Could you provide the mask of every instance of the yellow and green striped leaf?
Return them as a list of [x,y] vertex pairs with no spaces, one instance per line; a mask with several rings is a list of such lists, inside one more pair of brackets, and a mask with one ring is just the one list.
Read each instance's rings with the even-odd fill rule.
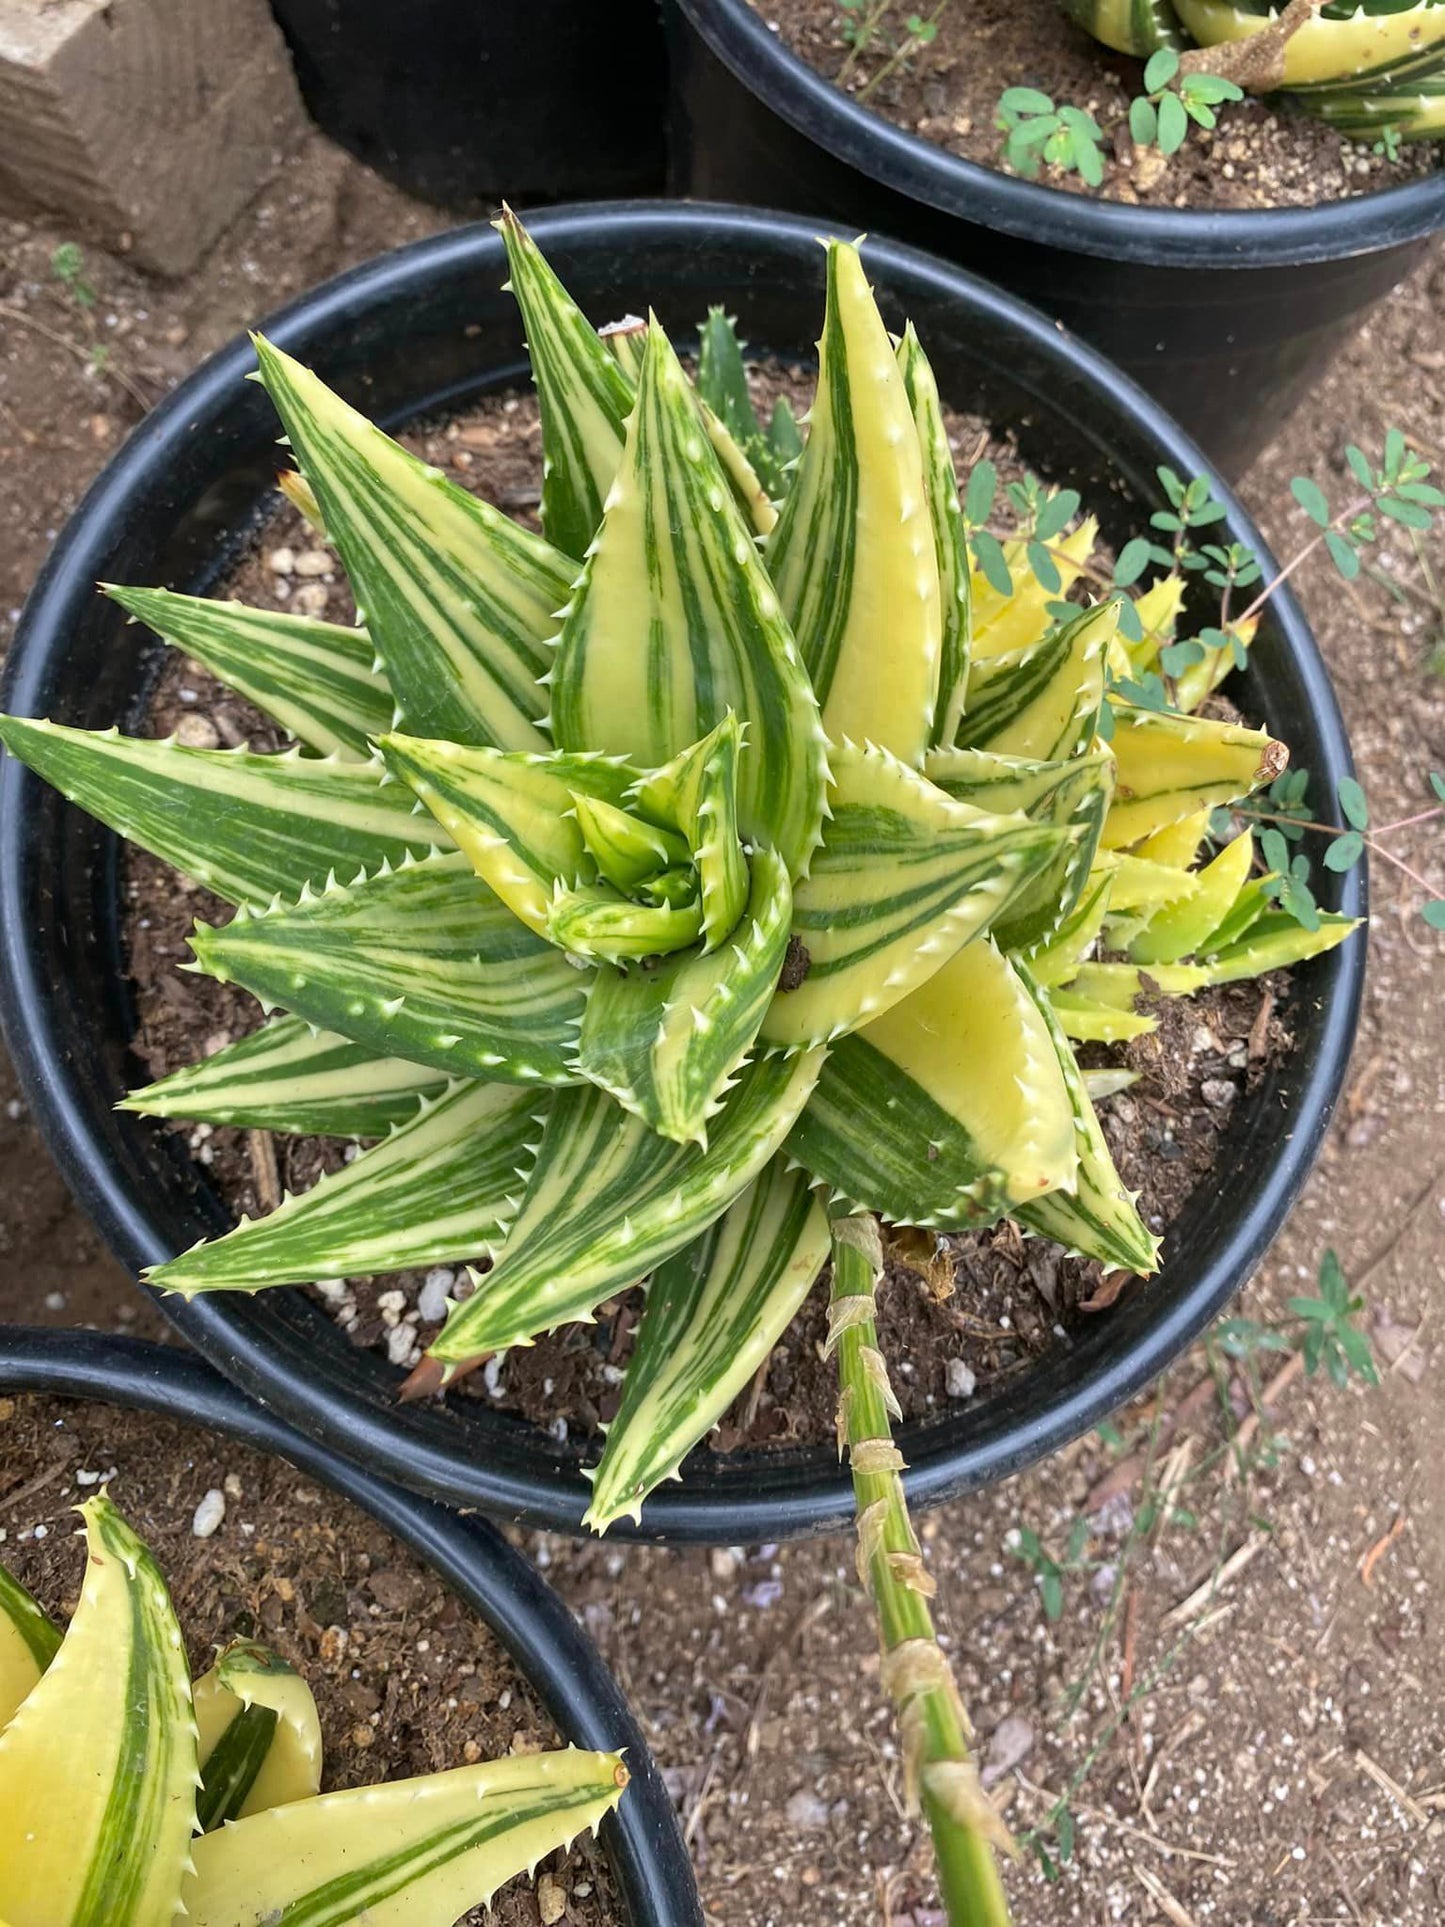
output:
[[554,733],[561,747],[624,754],[644,768],[663,766],[712,732],[731,712],[744,727],[746,744],[738,765],[739,818],[745,834],[779,849],[794,876],[804,868],[819,835],[827,762],[817,706],[789,627],[700,421],[696,399],[665,335],[654,321],[622,462],[582,582],[563,624],[551,685]]
[[1253,928],[1267,915],[1273,914],[1274,899],[1271,890],[1277,879],[1277,872],[1267,872],[1259,876],[1250,878],[1237,895],[1231,907],[1210,933],[1203,946],[1203,956],[1207,958],[1217,953],[1238,947]]
[[322,1738],[315,1700],[307,1683],[277,1654],[254,1641],[237,1640],[220,1653],[214,1666],[194,1682],[193,1695],[201,1785],[197,1806],[198,1825],[203,1832],[229,1821],[315,1795],[319,1791],[322,1765]]
[[60,1645],[62,1636],[32,1597],[0,1563],[0,1731],[4,1727],[48,1667]]
[[1147,1228],[1137,1212],[1135,1199],[1122,1184],[1070,1043],[1052,1009],[1048,994],[1035,983],[1026,967],[1017,971],[1047,1025],[1073,1111],[1078,1160],[1077,1182],[1072,1188],[1062,1187],[1016,1209],[1019,1222],[1029,1230],[1064,1246],[1069,1253],[1147,1276],[1157,1268],[1159,1241]]
[[584,1523],[600,1533],[622,1515],[639,1521],[643,1499],[663,1481],[676,1476],[686,1454],[708,1433],[752,1379],[801,1306],[829,1253],[828,1223],[803,1173],[789,1172],[777,1157],[708,1231],[658,1267],[651,1279],[618,1413],[609,1426]]
[[829,739],[876,743],[916,767],[930,741],[939,690],[942,626],[939,574],[919,437],[903,376],[856,247],[829,240],[826,311],[808,440],[767,550],[768,566],[821,705]]
[[354,1787],[267,1809],[199,1838],[182,1895],[188,1927],[413,1927],[449,1927],[470,1908],[487,1903],[502,1884],[596,1824],[617,1805],[629,1778],[620,1755],[571,1750],[529,1754],[376,1786]]
[[602,800],[574,790],[573,805],[583,841],[602,879],[625,893],[671,869],[692,863],[692,852],[685,837],[678,831],[658,826]]
[[260,915],[242,912],[222,930],[199,926],[191,939],[200,969],[223,982],[235,981],[263,1000],[374,1051],[463,1077],[548,1084],[572,1081],[570,1062],[586,995],[580,975],[553,946],[530,931],[473,872],[464,854],[453,852],[375,875],[352,887],[337,887]]
[[386,678],[375,667],[375,650],[365,631],[304,617],[176,594],[165,590],[102,585],[112,599],[166,640],[200,662],[281,725],[294,739],[320,754],[370,760],[369,740],[391,727],[395,704]]
[[193,749],[168,740],[123,737],[114,729],[92,733],[37,720],[0,717],[0,742],[79,807],[231,902],[259,909],[279,896],[294,900],[306,885],[320,889],[332,875],[345,879],[446,846],[447,838],[401,786],[385,784],[380,765],[305,756],[295,749],[275,755]]
[[335,1032],[319,1031],[297,1017],[283,1016],[200,1062],[122,1097],[117,1108],[148,1116],[198,1119],[233,1126],[321,1136],[378,1137],[415,1116],[420,1099],[440,1095],[448,1081],[444,1072],[394,1057],[380,1057]]
[[1157,1019],[1129,1008],[1120,1008],[1080,994],[1072,986],[1049,991],[1051,1006],[1058,1022],[1068,1038],[1083,1043],[1116,1044],[1157,1030]]
[[249,1291],[322,1277],[364,1276],[455,1261],[482,1255],[510,1210],[540,1101],[534,1091],[493,1083],[459,1083],[437,1100],[423,1100],[418,1115],[386,1139],[259,1220],[243,1219],[236,1229],[145,1272],[150,1284],[187,1295],[214,1290]]
[[389,768],[407,783],[470,861],[474,869],[519,919],[540,935],[547,935],[554,886],[593,880],[594,872],[582,831],[574,813],[574,795],[580,792],[617,803],[637,779],[637,771],[621,761],[597,755],[511,753],[391,734],[380,741]]
[[983,750],[933,751],[925,761],[924,775],[953,797],[990,812],[1022,812],[1034,820],[1072,833],[1062,840],[1053,858],[1025,885],[992,926],[999,947],[1012,952],[1028,950],[1049,939],[1074,912],[1094,861],[1113,789],[1114,764],[1110,751],[1102,746],[1062,761],[1041,762],[995,755]]
[[751,1182],[780,1146],[815,1084],[824,1052],[761,1059],[744,1070],[711,1128],[706,1151],[665,1140],[593,1086],[558,1094],[550,1110],[519,1213],[508,1230],[493,1270],[477,1279],[474,1293],[454,1309],[429,1355],[454,1367],[493,1351],[528,1341],[564,1322],[589,1319],[598,1304],[620,1286],[634,1282],[705,1230]]
[[836,1045],[788,1145],[790,1155],[842,1197],[899,1223],[950,1228],[986,1223],[1074,1180],[1077,1164],[1074,1112],[1047,1026],[1017,972],[991,941],[983,939],[964,948],[920,989],[872,1024]]
[[843,1036],[900,1002],[1007,909],[1034,874],[1054,857],[1062,833],[1020,815],[988,816],[954,800],[887,752],[845,744],[831,752],[832,780],[824,842],[793,898],[793,936],[806,952],[807,973],[794,988],[780,990],[762,1024],[762,1042],[790,1048]]
[[715,1115],[738,1067],[753,1047],[787,951],[793,899],[785,864],[775,851],[758,849],[751,859],[751,888],[741,919],[720,950],[689,950],[625,972],[611,967],[600,971],[590,993],[579,1039],[578,1066],[585,1076],[667,1139],[706,1145],[708,1120]]
[[[1220,686],[1236,666],[1233,648],[1205,647],[1202,658],[1186,667],[1173,682],[1173,706],[1186,714],[1195,712],[1215,689]],[[1252,643],[1259,627],[1259,617],[1252,617],[1247,621],[1230,623],[1229,630],[1230,637],[1247,652]]]
[[966,704],[956,737],[960,747],[986,749],[992,753],[1041,761],[1067,760],[1082,754],[1094,737],[1104,694],[1107,648],[1118,626],[1118,602],[1102,602],[1054,625],[1042,639],[1021,649],[985,656],[975,650],[969,674]]
[[173,1927],[195,1814],[196,1744],[185,1650],[162,1576],[150,1555],[106,1497],[98,1496],[82,1506],[88,1554],[80,1601],[58,1653],[0,1736],[0,1917],[15,1927]]
[[[729,712],[709,734],[639,781],[631,798],[638,812],[676,830],[688,844],[697,871],[705,948],[712,949],[727,938],[741,914],[750,887],[742,847],[739,795],[740,765],[744,754],[742,732],[735,714]],[[791,874],[795,867],[782,852]]]
[[547,707],[538,680],[550,664],[546,642],[556,631],[555,615],[566,599],[575,570],[548,544],[408,453],[325,386],[311,371],[258,336],[255,342],[262,377],[346,568],[363,621],[384,664],[403,726],[414,734],[514,749],[543,750],[549,746],[538,725]]
[[521,310],[529,356],[540,405],[544,457],[542,519],[548,538],[564,555],[581,561],[601,524],[604,502],[619,465],[627,419],[633,408],[632,382],[572,299],[520,221],[506,206],[495,224],[505,243],[510,273],[509,286]]
[[1064,11],[1097,40],[1116,51],[1142,59],[1163,47],[1180,48],[1187,44],[1180,30],[1178,18],[1169,0],[1062,0]]
[[1311,932],[1286,912],[1268,912],[1257,917],[1241,940],[1213,953],[1203,968],[1206,981],[1214,985],[1236,982],[1276,969],[1288,968],[1334,948],[1357,928],[1361,920],[1333,913],[1321,913],[1319,928]]
[[679,901],[640,902],[624,896],[611,885],[601,882],[568,890],[559,887],[552,900],[547,927],[549,939],[561,949],[586,962],[622,964],[683,950],[699,939],[703,926],[701,902],[694,887],[689,885]]
[[1070,980],[1068,986],[1071,996],[1088,1000],[1127,1014],[1133,1012],[1136,999],[1144,995],[1181,996],[1190,995],[1212,981],[1209,969],[1199,965],[1184,963],[1155,964],[1146,968],[1118,961],[1084,963]]
[[1189,895],[1156,911],[1128,947],[1129,960],[1144,965],[1178,962],[1206,948],[1209,939],[1233,907],[1250,876],[1254,853],[1254,837],[1247,831],[1225,846],[1196,876],[1196,887]]
[[[1089,877],[1084,890],[1073,909],[1044,942],[1035,945],[1027,951],[1028,974],[1034,983],[1050,986],[1070,981],[1076,974],[1083,960],[1100,936],[1110,906],[1113,878],[1109,870],[1100,870]],[[1013,953],[1017,962],[1020,953]]]
[[1204,809],[1237,801],[1281,774],[1287,764],[1287,750],[1264,731],[1172,711],[1157,711],[1113,701],[1114,730],[1110,745],[1116,761],[1115,794],[1101,839],[1107,849],[1121,849]]
[[971,577],[956,471],[934,373],[910,321],[898,344],[897,359],[918,437],[940,587],[941,635],[939,683],[930,740],[934,746],[953,744],[963,709],[971,650]]

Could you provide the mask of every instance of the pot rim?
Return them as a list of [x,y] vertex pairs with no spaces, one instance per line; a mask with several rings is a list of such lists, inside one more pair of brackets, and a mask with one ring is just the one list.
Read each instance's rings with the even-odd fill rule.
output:
[[[347,1343],[318,1371],[317,1331],[331,1322],[314,1306],[307,1327],[265,1308],[266,1294],[215,1293],[181,1301],[155,1293],[159,1308],[218,1369],[314,1439],[431,1497],[575,1534],[591,1492],[579,1469],[495,1434],[483,1456],[443,1405],[398,1405],[388,1390],[393,1373]],[[1222,1309],[1268,1249],[1309,1170],[1345,1075],[1364,983],[1364,943],[1348,943],[1310,967],[1329,986],[1317,1049],[1304,1060],[1294,1118],[1219,1249],[1181,1289],[1153,1292],[1148,1323],[1115,1358],[1088,1360],[1045,1409],[995,1417],[981,1436],[958,1441],[947,1421],[904,1429],[909,1501],[926,1505],[1020,1470],[1090,1428],[1148,1384]],[[67,1181],[129,1270],[173,1254],[147,1197],[115,1166],[98,1137],[80,1075],[54,1034],[50,984],[24,915],[28,858],[23,823],[41,782],[13,759],[0,756],[0,1019],[28,1100]],[[38,715],[54,666],[65,659],[73,616],[107,572],[108,547],[143,479],[230,407],[253,357],[244,337],[213,356],[147,418],[92,486],[56,544],[26,607],[0,688],[0,706]],[[673,1542],[754,1543],[849,1527],[853,1514],[851,1479],[821,1444],[787,1457],[763,1449],[728,1457],[695,1453],[686,1483],[666,1483],[650,1496],[641,1524],[619,1520],[611,1536]],[[1006,325],[1064,380],[1093,391],[1115,437],[1129,430],[1185,475],[1214,471],[1160,407],[1096,353],[1017,300],[934,258],[891,242],[870,245],[872,267]],[[349,327],[369,300],[390,299],[440,273],[503,270],[502,242],[481,224],[423,240],[363,264],[294,302],[265,324],[271,338],[304,357],[333,329]],[[544,248],[612,240],[680,242],[706,222],[741,248],[814,253],[824,221],[711,205],[643,202],[566,206],[535,215],[528,224]],[[1330,782],[1353,769],[1341,717],[1323,662],[1289,585],[1272,599],[1271,612],[1306,698],[1318,740],[1310,764]],[[1213,478],[1231,510],[1225,528],[1270,563],[1264,540],[1226,485]],[[1342,909],[1363,913],[1363,865],[1338,881]]]
[[1421,178],[1352,198],[1299,207],[1234,210],[1136,207],[1019,179],[950,153],[897,125],[842,91],[784,44],[746,0],[670,0],[694,32],[737,81],[793,129],[826,152],[895,191],[949,216],[1043,246],[1137,265],[1202,270],[1288,267],[1374,253],[1420,240],[1445,225],[1445,167]]
[[365,1512],[412,1551],[486,1623],[543,1703],[566,1744],[588,1749],[626,1751],[631,1777],[627,1794],[599,1835],[619,1888],[627,1927],[702,1927],[703,1917],[692,1868],[670,1798],[631,1708],[583,1627],[530,1561],[483,1518],[462,1517],[340,1458],[253,1402],[190,1351],[123,1335],[0,1324],[0,1394],[30,1393],[101,1402],[180,1419],[258,1451],[283,1458]]

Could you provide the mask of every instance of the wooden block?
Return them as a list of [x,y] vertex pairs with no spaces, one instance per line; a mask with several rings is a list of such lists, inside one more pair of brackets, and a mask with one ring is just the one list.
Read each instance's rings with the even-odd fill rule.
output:
[[307,125],[286,49],[265,0],[0,0],[0,206],[52,208],[111,248],[128,245],[134,258],[162,273],[183,274],[270,175]]

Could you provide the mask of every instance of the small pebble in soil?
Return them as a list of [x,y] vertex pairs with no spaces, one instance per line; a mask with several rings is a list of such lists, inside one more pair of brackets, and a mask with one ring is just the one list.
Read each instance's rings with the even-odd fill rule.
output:
[[963,1359],[953,1358],[947,1361],[945,1372],[945,1385],[949,1397],[956,1399],[966,1399],[972,1396],[976,1388],[976,1374]]
[[192,1521],[192,1535],[199,1539],[207,1539],[214,1535],[223,1522],[226,1511],[226,1496],[220,1488],[210,1488],[196,1506]]
[[1220,1078],[1204,1080],[1200,1086],[1201,1094],[1207,1104],[1216,1109],[1225,1109],[1235,1101],[1237,1094],[1237,1087],[1231,1080]]
[[455,1285],[455,1272],[449,1267],[437,1267],[427,1272],[417,1300],[417,1311],[422,1323],[438,1323],[446,1317],[447,1300]]

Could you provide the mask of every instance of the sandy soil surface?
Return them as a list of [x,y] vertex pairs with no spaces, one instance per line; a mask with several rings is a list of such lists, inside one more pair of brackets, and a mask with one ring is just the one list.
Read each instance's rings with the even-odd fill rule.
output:
[[[1032,1927],[1159,1921],[1174,1927],[1427,1927],[1445,1917],[1445,1686],[1438,1663],[1445,1569],[1445,1358],[1438,1295],[1445,1245],[1445,991],[1440,942],[1417,919],[1403,877],[1377,865],[1369,995],[1348,1095],[1313,1183],[1237,1312],[1289,1330],[1289,1296],[1309,1293],[1330,1245],[1367,1301],[1383,1382],[1339,1391],[1270,1351],[1243,1367],[1201,1346],[1114,1428],[1034,1472],[931,1516],[923,1527],[947,1633],[993,1788],[1020,1835],[1038,1827],[1057,1860],[1061,1798],[1072,1821],[1073,1853],[1054,1881],[1031,1850],[1010,1878],[1019,1919]],[[868,1622],[846,1541],[678,1554],[534,1538],[531,1545],[589,1626],[634,1699],[683,1811],[711,1920],[727,1927],[941,1927],[925,1841],[907,1815]],[[317,140],[188,281],[161,287],[98,255],[85,263],[98,300],[80,309],[50,271],[57,230],[0,227],[0,641],[65,513],[141,412],[200,357],[304,284],[439,222]],[[1445,269],[1434,265],[1386,304],[1245,488],[1282,548],[1299,539],[1288,477],[1305,472],[1340,497],[1346,439],[1377,447],[1390,423],[1445,457]],[[1445,767],[1440,610],[1343,591],[1334,575],[1305,569],[1300,585],[1337,679],[1377,821],[1425,808],[1424,769]],[[8,1083],[0,1091],[0,1315],[152,1331],[159,1323],[70,1204]],[[1392,845],[1442,893],[1445,865],[1438,834],[1419,829]],[[1039,1558],[1058,1565],[1058,1618],[1047,1618]],[[1020,1530],[1039,1535],[1033,1568],[1015,1550]],[[1427,560],[1445,578],[1445,545],[1436,537]]]

